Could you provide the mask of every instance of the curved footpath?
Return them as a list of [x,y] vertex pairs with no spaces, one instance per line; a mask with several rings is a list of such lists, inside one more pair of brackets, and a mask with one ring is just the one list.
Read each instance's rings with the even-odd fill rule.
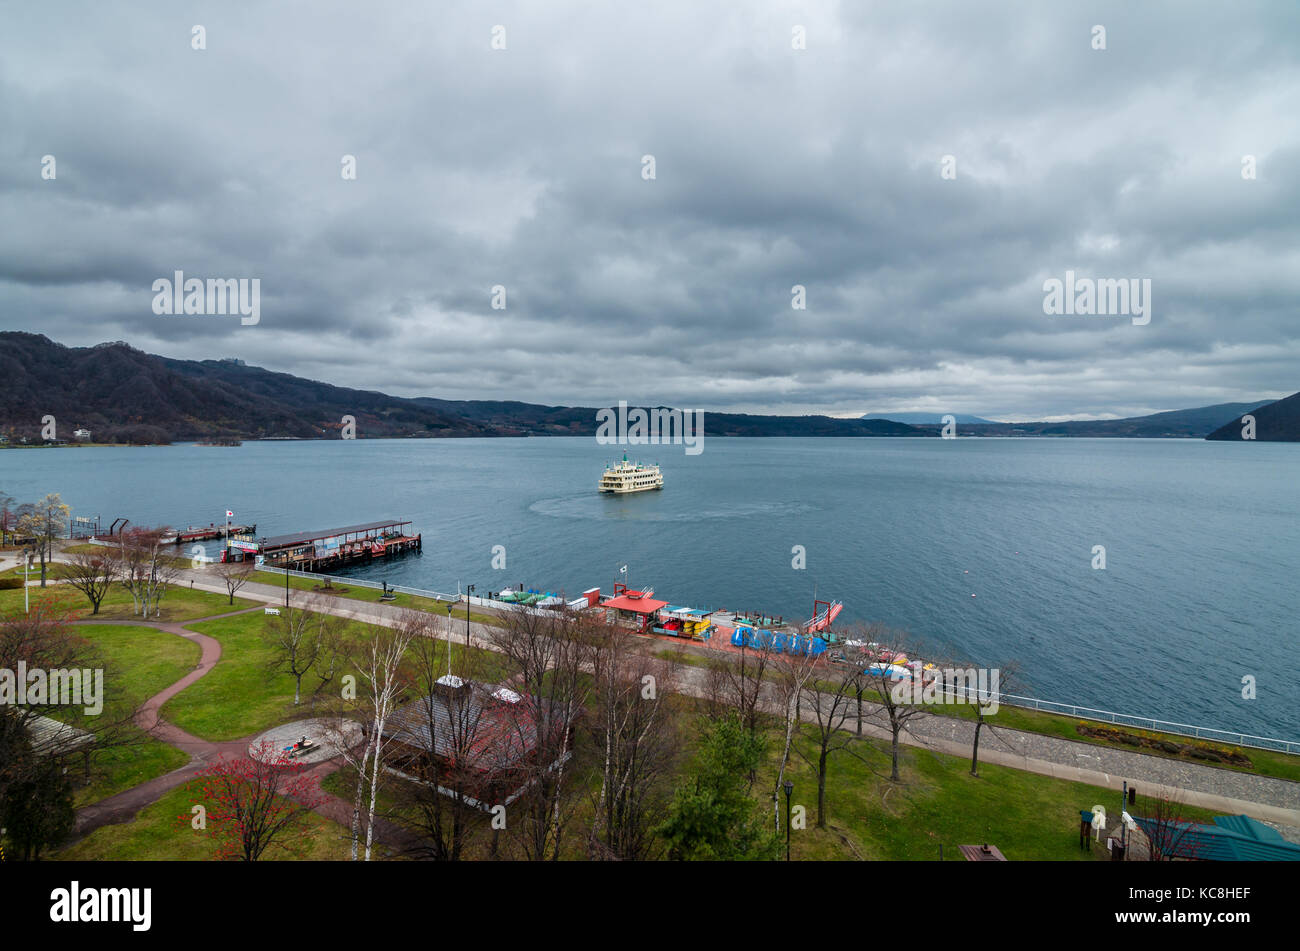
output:
[[[111,619],[92,618],[75,621],[75,625],[108,625],[151,628],[178,636],[199,644],[202,651],[198,665],[183,677],[147,700],[133,715],[134,724],[152,736],[188,754],[192,759],[184,766],[77,810],[74,842],[102,826],[130,821],[144,808],[154,803],[167,792],[192,780],[212,761],[223,756],[244,756],[254,736],[220,742],[201,739],[162,719],[159,711],[173,697],[208,673],[221,658],[221,642],[184,626],[261,611],[264,606],[259,606],[199,618],[181,624],[149,621],[142,619]],[[313,811],[347,828],[351,826],[353,804],[324,791],[320,784],[323,779],[341,767],[343,758],[336,758],[317,765],[302,774],[311,782],[314,794],[325,798]],[[376,844],[404,847],[410,844],[410,834],[386,820],[376,819]]]

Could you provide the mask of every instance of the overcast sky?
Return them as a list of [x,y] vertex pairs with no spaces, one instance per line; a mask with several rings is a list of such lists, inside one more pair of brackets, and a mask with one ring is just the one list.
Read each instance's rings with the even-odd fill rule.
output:
[[[1300,385],[1300,3],[779,3],[745,2],[557,3],[6,4],[0,33],[0,328],[35,331],[72,346],[122,339],[145,351],[192,359],[227,357],[324,381],[397,394],[599,405],[617,402],[779,413],[933,410],[1022,419],[1122,415],[1292,394]],[[188,277],[261,279],[261,320],[154,315],[152,283],[179,270]],[[1043,281],[1070,270],[1083,277],[1151,279],[1152,319],[1045,315]],[[794,284],[807,287],[807,310],[791,308]],[[506,309],[491,308],[492,286],[506,287]],[[343,155],[356,156],[356,180],[342,178]],[[205,27],[206,50],[192,49],[193,25]],[[56,179],[41,178],[43,156],[55,156]],[[795,25],[804,27],[807,49],[792,49]],[[655,156],[655,178],[643,178],[643,155]],[[1245,155],[1255,156],[1257,178],[1243,178]],[[492,48],[494,26],[504,26],[505,50]],[[955,159],[956,178],[941,176],[944,155]],[[1105,27],[1105,50],[1094,49],[1094,25]]]

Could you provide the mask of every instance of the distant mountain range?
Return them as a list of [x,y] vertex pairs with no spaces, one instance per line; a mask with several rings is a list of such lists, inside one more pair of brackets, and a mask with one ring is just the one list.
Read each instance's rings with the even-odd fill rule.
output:
[[[596,407],[553,407],[510,401],[449,401],[430,398],[411,399],[329,385],[228,360],[184,361],[147,354],[119,341],[87,348],[68,348],[38,334],[0,331],[0,431],[13,441],[41,442],[42,417],[55,416],[58,437],[69,442],[75,429],[88,429],[94,442],[159,443],[221,437],[254,438],[338,438],[344,415],[354,416],[358,438],[565,435],[595,435],[597,427]],[[706,436],[903,436],[929,435],[907,425],[885,421],[842,420],[824,416],[771,416],[707,412]]]
[[[38,334],[0,331],[0,433],[11,441],[41,442],[42,417],[54,416],[59,439],[71,441],[73,430],[88,429],[94,442],[160,443],[215,438],[339,438],[345,416],[354,417],[358,438],[595,435],[597,407],[546,406],[515,401],[452,401],[429,397],[405,398],[335,386],[228,360],[185,361],[147,354],[119,341],[86,348],[68,348]],[[1255,413],[1258,440],[1300,440],[1299,394],[1277,402],[1232,403],[1122,420],[1061,423],[973,423],[980,417],[958,416],[959,435],[1069,436],[1152,436],[1240,438],[1240,416]],[[938,414],[903,414],[924,417],[916,423],[882,418],[840,419],[824,416],[781,416],[706,412],[707,436],[939,436]]]
[[907,412],[903,413],[864,414],[860,419],[882,419],[910,424],[942,424],[944,415],[953,415],[956,424],[984,424],[997,425],[994,421],[975,416],[957,413],[951,414],[924,412]]
[[[1182,410],[1167,411],[1144,416],[1112,420],[962,424],[958,419],[957,435],[1007,436],[1042,436],[1172,438],[1205,438],[1227,422],[1270,405],[1272,400],[1248,403],[1227,403]],[[921,428],[939,430],[940,426],[922,424]]]

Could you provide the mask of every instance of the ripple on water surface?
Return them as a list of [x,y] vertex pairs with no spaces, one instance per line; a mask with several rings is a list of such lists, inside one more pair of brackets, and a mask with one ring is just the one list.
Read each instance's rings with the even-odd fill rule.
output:
[[811,511],[811,507],[804,503],[790,501],[714,502],[700,508],[686,508],[674,505],[655,505],[653,500],[641,497],[651,493],[640,493],[624,496],[586,494],[536,500],[528,507],[531,512],[552,518],[595,520],[637,520],[659,522],[687,522],[705,520],[719,520],[798,515]]

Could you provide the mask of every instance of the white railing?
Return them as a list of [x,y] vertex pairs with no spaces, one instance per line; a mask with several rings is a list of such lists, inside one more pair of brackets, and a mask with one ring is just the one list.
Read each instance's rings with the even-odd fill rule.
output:
[[1063,715],[1097,722],[1137,727],[1154,731],[1222,743],[1227,745],[1275,751],[1291,754],[1300,754],[1300,742],[1260,736],[1153,718],[1126,714],[1035,698],[970,688],[953,682],[941,686],[944,694],[955,698],[960,693],[963,701],[969,703],[995,701],[1001,704]]

